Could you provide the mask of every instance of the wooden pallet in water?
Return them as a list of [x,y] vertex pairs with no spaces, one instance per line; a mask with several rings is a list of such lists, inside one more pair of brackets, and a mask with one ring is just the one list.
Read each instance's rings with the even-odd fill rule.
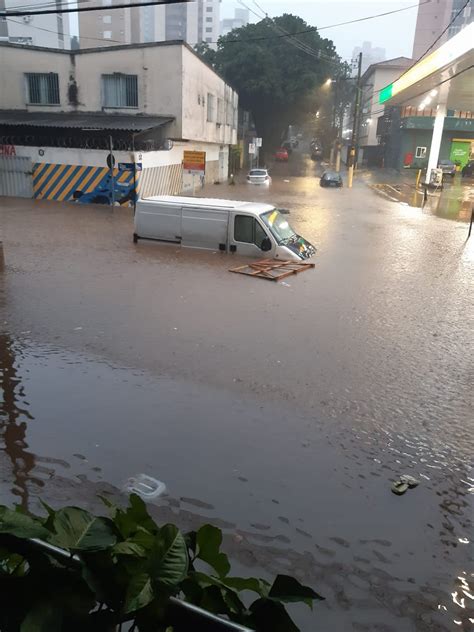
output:
[[242,274],[274,281],[282,280],[287,277],[315,267],[315,263],[298,262],[287,260],[279,260],[265,259],[238,267],[232,268],[229,271],[236,273]]

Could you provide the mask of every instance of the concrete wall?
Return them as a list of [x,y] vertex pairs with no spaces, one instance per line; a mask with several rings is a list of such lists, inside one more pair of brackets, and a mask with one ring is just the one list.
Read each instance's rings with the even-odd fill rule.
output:
[[[167,45],[115,48],[85,51],[71,55],[52,51],[0,45],[0,81],[3,88],[0,92],[0,109],[16,109],[36,111],[75,111],[172,116],[176,119],[170,130],[171,138],[226,144],[236,142],[235,115],[238,105],[238,96],[220,77],[185,46],[173,44]],[[102,75],[114,73],[132,74],[138,76],[138,108],[102,108]],[[25,72],[52,72],[58,72],[60,91],[60,106],[30,105],[26,102]],[[217,102],[219,98],[223,105],[222,123],[217,124],[216,113],[212,122],[207,121],[207,94],[212,94]],[[73,78],[77,83],[79,102],[77,106],[69,104],[67,91],[69,83]]]
[[[397,79],[408,66],[408,62],[406,66],[382,67],[376,67],[374,71],[366,79],[362,87],[362,108],[361,123],[359,135],[359,146],[374,145],[378,144],[376,133],[377,125],[377,119],[383,115],[383,107],[379,103],[379,95],[381,89],[392,82]],[[371,123],[367,123],[367,119],[371,119]]]
[[[403,164],[405,155],[410,152],[415,156],[416,147],[427,147],[427,154],[425,159],[414,159],[413,167],[426,167],[428,160],[428,156],[432,138],[432,130],[424,129],[406,129],[401,131],[401,142],[398,168],[403,168]],[[443,132],[439,156],[439,160],[446,159],[450,159],[451,146],[453,138],[464,138],[469,139],[473,138],[473,134],[469,132],[456,132],[454,135],[452,131]]]
[[[235,144],[237,140],[237,132],[236,128],[238,105],[238,95],[219,76],[214,73],[193,54],[188,49],[183,48],[183,68],[182,81],[183,91],[182,134],[183,138],[226,144]],[[214,116],[212,121],[208,121],[208,95],[212,95],[215,100]],[[222,123],[217,122],[217,107],[219,98],[223,105],[223,112]]]
[[[44,110],[48,112],[61,111],[68,109],[67,105],[67,91],[70,67],[70,56],[67,54],[44,50],[40,53],[27,47],[18,46],[12,47],[0,45],[0,109],[17,109],[35,111],[40,111]],[[42,73],[53,71],[59,74],[60,106],[28,105],[25,80],[25,72]]]

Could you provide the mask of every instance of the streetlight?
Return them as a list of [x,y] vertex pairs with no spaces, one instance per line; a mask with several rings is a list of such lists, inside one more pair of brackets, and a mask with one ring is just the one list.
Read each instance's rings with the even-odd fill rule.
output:
[[330,78],[329,78],[325,81],[324,85],[328,87],[332,84],[333,80]]

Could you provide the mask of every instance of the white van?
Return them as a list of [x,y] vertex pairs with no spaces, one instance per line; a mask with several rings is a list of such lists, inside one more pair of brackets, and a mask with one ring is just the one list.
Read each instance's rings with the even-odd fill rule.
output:
[[263,252],[266,257],[299,261],[313,256],[316,251],[315,247],[294,232],[283,213],[272,205],[240,201],[172,196],[156,196],[137,201],[133,237],[135,244],[140,239],[156,240],[177,243],[185,247],[199,248],[229,252],[252,256],[261,256]]

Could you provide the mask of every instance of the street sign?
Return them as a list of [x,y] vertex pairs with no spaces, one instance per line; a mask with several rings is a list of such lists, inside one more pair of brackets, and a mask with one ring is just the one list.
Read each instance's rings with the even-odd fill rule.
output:
[[256,152],[256,147],[255,143],[249,143],[249,154],[255,154]]
[[137,171],[141,171],[142,169],[142,163],[126,163],[120,162],[119,164],[118,162],[118,167],[119,171],[133,171],[135,167],[136,172]]
[[183,153],[183,169],[191,173],[204,173],[206,164],[206,152],[200,151],[193,151],[185,150]]
[[257,137],[256,140],[256,146],[258,147],[262,147],[262,139],[261,137]]

